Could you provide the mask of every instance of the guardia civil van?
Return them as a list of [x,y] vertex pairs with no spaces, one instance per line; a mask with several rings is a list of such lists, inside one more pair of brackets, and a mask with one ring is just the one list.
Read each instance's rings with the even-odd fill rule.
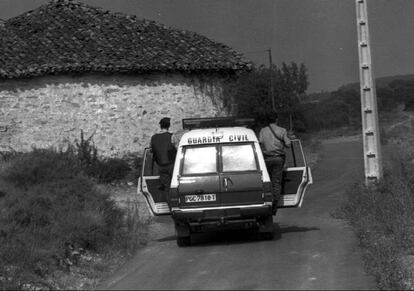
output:
[[[223,117],[219,118],[196,118],[183,120],[183,128],[188,131],[182,135],[178,146],[169,193],[159,190],[160,182],[156,164],[152,157],[152,153],[150,148],[145,149],[141,175],[138,180],[138,195],[144,195],[151,213],[155,215],[171,215],[175,225],[177,242],[178,246],[191,245],[191,237],[193,233],[219,229],[234,228],[256,228],[266,239],[272,239],[274,231],[273,224],[273,215],[277,212],[272,207],[274,201],[271,191],[271,182],[259,142],[253,130],[249,128],[255,120],[248,118]],[[283,172],[282,192],[276,208],[301,207],[307,186],[312,183],[311,171],[307,164],[300,141],[296,138],[288,151],[286,166]]]

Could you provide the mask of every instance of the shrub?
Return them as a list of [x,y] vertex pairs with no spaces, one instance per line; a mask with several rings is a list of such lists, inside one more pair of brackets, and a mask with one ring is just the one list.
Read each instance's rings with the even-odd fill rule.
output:
[[10,151],[0,151],[0,162],[7,162],[22,154],[21,152],[16,152],[12,147]]
[[96,178],[99,182],[104,183],[108,183],[125,178],[131,169],[127,162],[121,159],[115,158],[109,158],[99,161],[95,162],[94,164],[87,168],[87,174],[92,177]]
[[84,135],[82,129],[81,131],[80,141],[75,143],[76,145],[75,150],[77,154],[78,159],[82,168],[88,176],[95,178],[98,182],[103,183],[108,183],[125,178],[131,170],[131,169],[127,162],[121,159],[117,158],[110,158],[102,159],[98,158],[98,150],[92,140],[93,134],[85,140]]
[[76,141],[75,143],[76,147],[76,152],[79,160],[83,168],[86,169],[91,166],[92,166],[99,161],[98,156],[97,154],[98,150],[94,143],[92,139],[94,134],[92,134],[89,138],[85,139],[84,136],[83,130],[81,130],[80,141]]
[[403,110],[408,111],[414,111],[414,98],[411,96],[409,100],[407,100],[405,104],[405,109]]
[[120,210],[110,198],[108,193],[98,192],[98,187],[84,174],[75,154],[71,151],[65,152],[57,152],[50,150],[35,150],[17,157],[11,161],[0,173],[0,192],[2,196],[0,200],[0,268],[1,276],[5,274],[7,265],[17,268],[16,274],[30,274],[40,276],[44,276],[51,267],[61,263],[65,259],[68,244],[90,250],[101,251],[113,245],[118,236],[126,236],[123,226],[124,212]]
[[394,157],[390,158],[393,162],[391,168],[385,170],[384,178],[374,187],[366,187],[360,183],[347,191],[346,199],[340,210],[341,216],[349,221],[356,231],[363,248],[369,271],[375,275],[380,289],[404,289],[404,281],[408,276],[402,263],[403,258],[412,251],[412,245],[414,245],[414,194],[414,151],[403,143],[400,147],[396,146]]
[[35,149],[31,152],[22,154],[14,158],[8,168],[4,169],[2,176],[3,180],[12,184],[20,188],[27,188],[35,184],[40,184],[52,180],[57,180],[72,177],[74,173],[78,173],[82,170],[74,156],[70,151],[66,152],[56,152],[52,150]]

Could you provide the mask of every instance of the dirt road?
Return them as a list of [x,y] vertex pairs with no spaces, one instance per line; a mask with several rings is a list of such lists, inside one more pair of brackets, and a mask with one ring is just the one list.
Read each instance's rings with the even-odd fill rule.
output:
[[194,246],[178,249],[175,240],[173,225],[169,217],[156,218],[152,229],[151,240],[148,246],[140,251],[132,261],[101,285],[101,289],[189,289],[193,290],[206,289],[230,289],[234,290],[245,289],[342,289],[375,289],[375,283],[373,278],[365,274],[362,260],[355,236],[350,228],[343,221],[335,219],[330,215],[338,206],[346,188],[363,175],[362,145],[360,141],[338,141],[323,144],[321,160],[313,171],[314,184],[309,187],[302,208],[280,210],[274,220],[276,231],[274,241],[261,241],[251,232],[234,232],[218,234],[206,234],[196,237]]

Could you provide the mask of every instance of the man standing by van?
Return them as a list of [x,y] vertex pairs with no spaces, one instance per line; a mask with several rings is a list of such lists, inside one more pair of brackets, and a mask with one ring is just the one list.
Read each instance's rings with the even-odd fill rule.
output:
[[[290,147],[291,141],[289,137],[285,128],[278,126],[278,116],[276,112],[273,112],[269,119],[269,125],[261,129],[259,135],[259,141],[262,147],[267,169],[271,177],[272,185],[272,191],[274,200],[274,204],[276,204],[279,198],[281,191],[282,176],[285,159],[285,148]],[[275,212],[278,205],[273,205],[273,211]]]
[[172,133],[169,132],[170,122],[170,118],[165,117],[160,120],[159,125],[160,123],[161,132],[153,135],[151,139],[151,146],[153,153],[154,158],[159,168],[160,180],[162,185],[160,190],[168,191],[170,187],[171,179],[173,171],[175,158],[176,154],[176,148],[173,142],[173,138]]

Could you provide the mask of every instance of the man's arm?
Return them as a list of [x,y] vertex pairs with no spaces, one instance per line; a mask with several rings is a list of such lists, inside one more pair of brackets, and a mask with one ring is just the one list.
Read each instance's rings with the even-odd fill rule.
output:
[[259,138],[258,136],[259,142],[261,145],[263,142],[263,128],[262,128],[259,133]]
[[262,128],[259,133],[259,143],[263,154],[266,155],[269,153],[266,150],[264,142],[265,140],[265,128]]
[[291,144],[291,140],[288,135],[286,130],[284,130],[283,135],[283,140],[285,147],[290,148]]
[[171,141],[172,145],[177,149],[179,144],[180,139],[178,135],[179,134],[173,133],[172,132]]

